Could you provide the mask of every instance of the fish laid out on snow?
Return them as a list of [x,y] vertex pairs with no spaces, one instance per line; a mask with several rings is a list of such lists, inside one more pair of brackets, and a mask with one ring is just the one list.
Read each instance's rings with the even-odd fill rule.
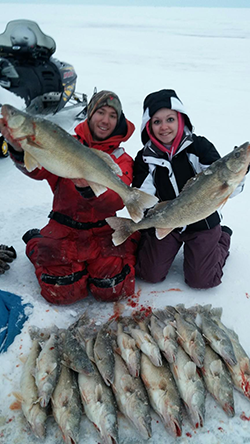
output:
[[142,321],[138,324],[132,319],[128,317],[123,317],[123,324],[129,333],[134,339],[138,348],[140,349],[142,353],[146,354],[154,365],[158,366],[162,365],[162,359],[159,347],[156,342],[150,334],[146,326]]
[[192,310],[185,309],[184,305],[180,304],[175,307],[176,311],[175,316],[178,342],[198,367],[202,366],[205,354],[205,342],[202,335],[197,326],[195,322],[196,314],[192,312]]
[[115,360],[114,380],[112,386],[119,410],[124,414],[124,416],[130,420],[136,429],[144,439],[150,438],[152,434],[151,425],[150,405],[149,404],[146,390],[140,378],[135,378],[131,376],[122,358],[115,352],[114,354]]
[[204,360],[203,365],[201,369],[202,373],[205,383],[207,389],[229,417],[233,417],[235,413],[234,410],[233,383],[229,373],[222,359],[213,351],[211,347],[207,345]]
[[118,352],[121,356],[125,362],[131,375],[135,377],[138,377],[140,373],[140,357],[141,353],[136,344],[135,340],[129,335],[124,331],[122,323],[118,321],[117,326],[117,334],[116,332],[117,338]]
[[212,349],[219,355],[223,358],[225,362],[232,366],[237,363],[232,343],[229,336],[213,319],[210,312],[211,304],[203,307],[198,305],[198,309],[201,323],[200,327],[203,334]]
[[197,368],[195,364],[189,357],[183,349],[179,345],[175,363],[169,364],[177,386],[181,397],[184,403],[192,425],[196,428],[203,427],[204,423],[205,413],[205,387],[203,381],[197,372]]
[[63,330],[60,334],[63,342],[62,349],[62,363],[73,370],[79,373],[83,373],[90,374],[95,370],[86,352],[84,345],[78,341],[73,332],[69,329],[66,330]]
[[174,437],[181,436],[182,432],[181,401],[180,396],[173,378],[172,374],[166,361],[159,367],[154,366],[148,357],[142,353],[141,356],[141,376],[147,391],[150,403],[155,412],[159,415],[167,431]]
[[158,203],[155,207],[148,211],[146,216],[138,223],[134,223],[131,219],[116,217],[110,217],[106,219],[111,228],[115,230],[112,236],[114,245],[118,245],[122,243],[132,234],[138,230],[147,229],[152,227],[156,227],[156,238],[161,239],[168,235],[174,228],[183,227],[192,224],[207,217],[223,205],[239,184],[243,179],[250,163],[250,146],[248,141],[215,162],[205,170],[188,181],[179,195],[174,200]]
[[231,341],[236,359],[238,364],[232,366],[226,362],[226,364],[230,372],[235,388],[242,393],[250,400],[250,361],[249,357],[241,345],[239,341],[238,335],[232,330],[228,328],[220,321],[222,309],[211,309],[210,313],[214,320],[220,328],[224,330],[229,337]]
[[175,356],[177,351],[178,345],[176,339],[176,332],[173,326],[169,324],[167,325],[164,323],[153,314],[152,313],[150,320],[149,326],[150,332],[152,336],[157,343],[162,353],[169,363],[173,363],[175,360]]
[[15,147],[15,145],[21,147],[24,151],[24,162],[27,170],[31,171],[38,167],[43,167],[55,175],[71,179],[80,179],[85,178],[97,197],[109,188],[119,194],[132,219],[137,222],[143,218],[143,210],[151,207],[156,204],[158,200],[156,197],[143,192],[136,188],[130,187],[123,182],[118,175],[122,175],[120,168],[108,154],[96,149],[90,148],[82,144],[64,130],[55,124],[45,119],[39,117],[35,117],[17,109],[10,105],[3,105],[1,109],[3,119],[0,119],[0,131],[5,138]]
[[99,433],[103,443],[106,444],[119,444],[118,434],[117,407],[113,393],[110,387],[107,386],[97,369],[90,375],[78,374],[78,383],[81,397],[85,413],[88,418],[95,426]]
[[37,359],[36,364],[35,376],[37,388],[38,388],[39,399],[41,407],[45,407],[49,404],[50,399],[58,380],[61,369],[61,356],[59,340],[59,336],[53,332],[49,339],[45,343]]
[[34,340],[32,346],[31,350],[25,363],[23,369],[20,382],[22,403],[21,402],[21,407],[24,415],[30,425],[35,436],[39,438],[44,438],[45,434],[45,423],[47,418],[47,414],[45,409],[40,405],[39,400],[38,391],[33,374],[35,370],[36,366],[36,361],[41,351],[39,343],[37,340]]
[[66,444],[79,444],[80,423],[82,418],[83,412],[76,376],[76,374],[69,368],[63,365],[62,366],[61,372],[55,389],[51,397],[53,415],[62,432],[63,437]]
[[[174,437],[181,436],[182,431],[181,398],[184,404],[192,426],[196,428],[204,426],[206,392],[209,392],[229,417],[234,417],[234,387],[250,399],[250,360],[240,343],[237,334],[225,326],[221,321],[222,309],[198,305],[187,308],[182,304],[162,308],[132,311],[131,315],[120,314],[103,323],[98,322],[85,311],[73,324],[62,330],[55,326],[39,328],[31,325],[29,331],[33,344],[21,376],[21,395],[13,393],[22,404],[22,410],[34,433],[39,439],[45,436],[45,422],[50,408],[67,444],[78,444],[80,421],[84,410],[88,418],[98,430],[102,444],[118,444],[119,440],[117,417],[120,411],[133,425],[143,439],[148,439],[152,436],[150,407],[158,414],[166,430]],[[58,371],[61,366],[61,372],[58,380],[54,369]],[[41,406],[48,405],[48,410]]]
[[108,324],[104,324],[97,334],[93,349],[94,351],[94,356],[96,365],[106,384],[109,386],[113,383],[114,377],[114,366],[115,362],[112,342],[112,338],[110,332]]
[[[176,328],[174,327],[175,315],[176,311],[175,311],[174,307],[167,307],[166,309],[162,309],[154,310],[150,322],[150,330],[152,335],[157,342],[163,354],[169,363],[173,363],[175,360],[178,348]],[[155,319],[155,318],[159,319],[157,325]]]

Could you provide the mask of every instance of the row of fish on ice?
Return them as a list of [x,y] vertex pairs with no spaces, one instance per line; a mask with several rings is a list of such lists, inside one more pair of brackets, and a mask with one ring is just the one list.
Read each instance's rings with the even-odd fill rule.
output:
[[205,403],[206,391],[210,392],[229,417],[234,416],[234,403],[233,386],[250,399],[250,363],[249,358],[243,349],[235,332],[226,327],[221,320],[222,310],[208,306],[197,306],[186,309],[182,304],[175,307],[169,306],[161,310],[155,310],[147,316],[137,312],[132,316],[123,316],[97,327],[94,321],[89,319],[86,312],[73,324],[63,331],[55,326],[49,329],[30,327],[29,331],[32,342],[31,350],[22,371],[21,382],[21,392],[22,410],[35,435],[40,438],[44,437],[48,408],[52,409],[53,415],[61,430],[66,444],[78,444],[80,423],[84,411],[89,420],[94,424],[99,433],[103,443],[114,444],[119,442],[119,434],[117,416],[118,410],[125,416],[143,439],[148,439],[152,436],[151,421],[151,408],[159,415],[167,431],[174,437],[182,435],[182,410],[184,405],[192,426],[196,428],[203,426],[205,417]]

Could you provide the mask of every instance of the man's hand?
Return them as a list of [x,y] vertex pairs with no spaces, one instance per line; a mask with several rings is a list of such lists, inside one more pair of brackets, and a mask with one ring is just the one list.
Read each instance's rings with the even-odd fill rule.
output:
[[3,118],[1,118],[0,121],[0,132],[5,139],[13,146],[14,150],[18,151],[19,152],[23,152],[23,150],[19,142],[14,141],[10,133],[9,129],[5,123]]
[[14,248],[6,246],[7,245],[0,244],[0,274],[3,274],[10,268],[9,263],[11,263],[16,257],[16,252]]
[[74,184],[76,186],[80,188],[82,188],[89,187],[89,183],[84,179],[72,179],[72,181]]

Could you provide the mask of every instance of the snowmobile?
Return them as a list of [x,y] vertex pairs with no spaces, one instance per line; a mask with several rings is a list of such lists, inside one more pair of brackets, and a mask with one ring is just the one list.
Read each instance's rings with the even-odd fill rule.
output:
[[[24,100],[27,112],[47,118],[52,118],[55,114],[60,113],[73,115],[74,120],[84,120],[86,117],[87,103],[87,98],[86,94],[75,93],[77,75],[72,65],[58,60],[52,56],[56,50],[56,44],[53,38],[43,33],[36,22],[21,19],[10,21],[7,25],[5,30],[0,36],[0,86]],[[8,157],[8,144],[0,133],[0,156]]]

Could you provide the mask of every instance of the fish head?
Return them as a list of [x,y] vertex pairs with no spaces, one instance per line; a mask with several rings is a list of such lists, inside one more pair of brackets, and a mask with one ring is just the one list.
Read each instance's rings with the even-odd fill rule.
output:
[[18,140],[34,135],[34,127],[32,119],[28,114],[10,105],[6,104],[1,107],[1,113],[3,117],[1,124],[1,132],[4,137],[11,142],[13,139]]
[[237,147],[235,147],[233,151],[226,156],[225,157],[225,164],[227,168],[231,173],[238,174],[242,173],[244,176],[250,164],[250,146],[249,142],[247,142]]
[[205,413],[205,400],[204,393],[198,390],[197,390],[191,394],[189,401],[187,404],[185,403],[186,408],[188,412],[192,425],[196,428],[203,427],[204,423]]

